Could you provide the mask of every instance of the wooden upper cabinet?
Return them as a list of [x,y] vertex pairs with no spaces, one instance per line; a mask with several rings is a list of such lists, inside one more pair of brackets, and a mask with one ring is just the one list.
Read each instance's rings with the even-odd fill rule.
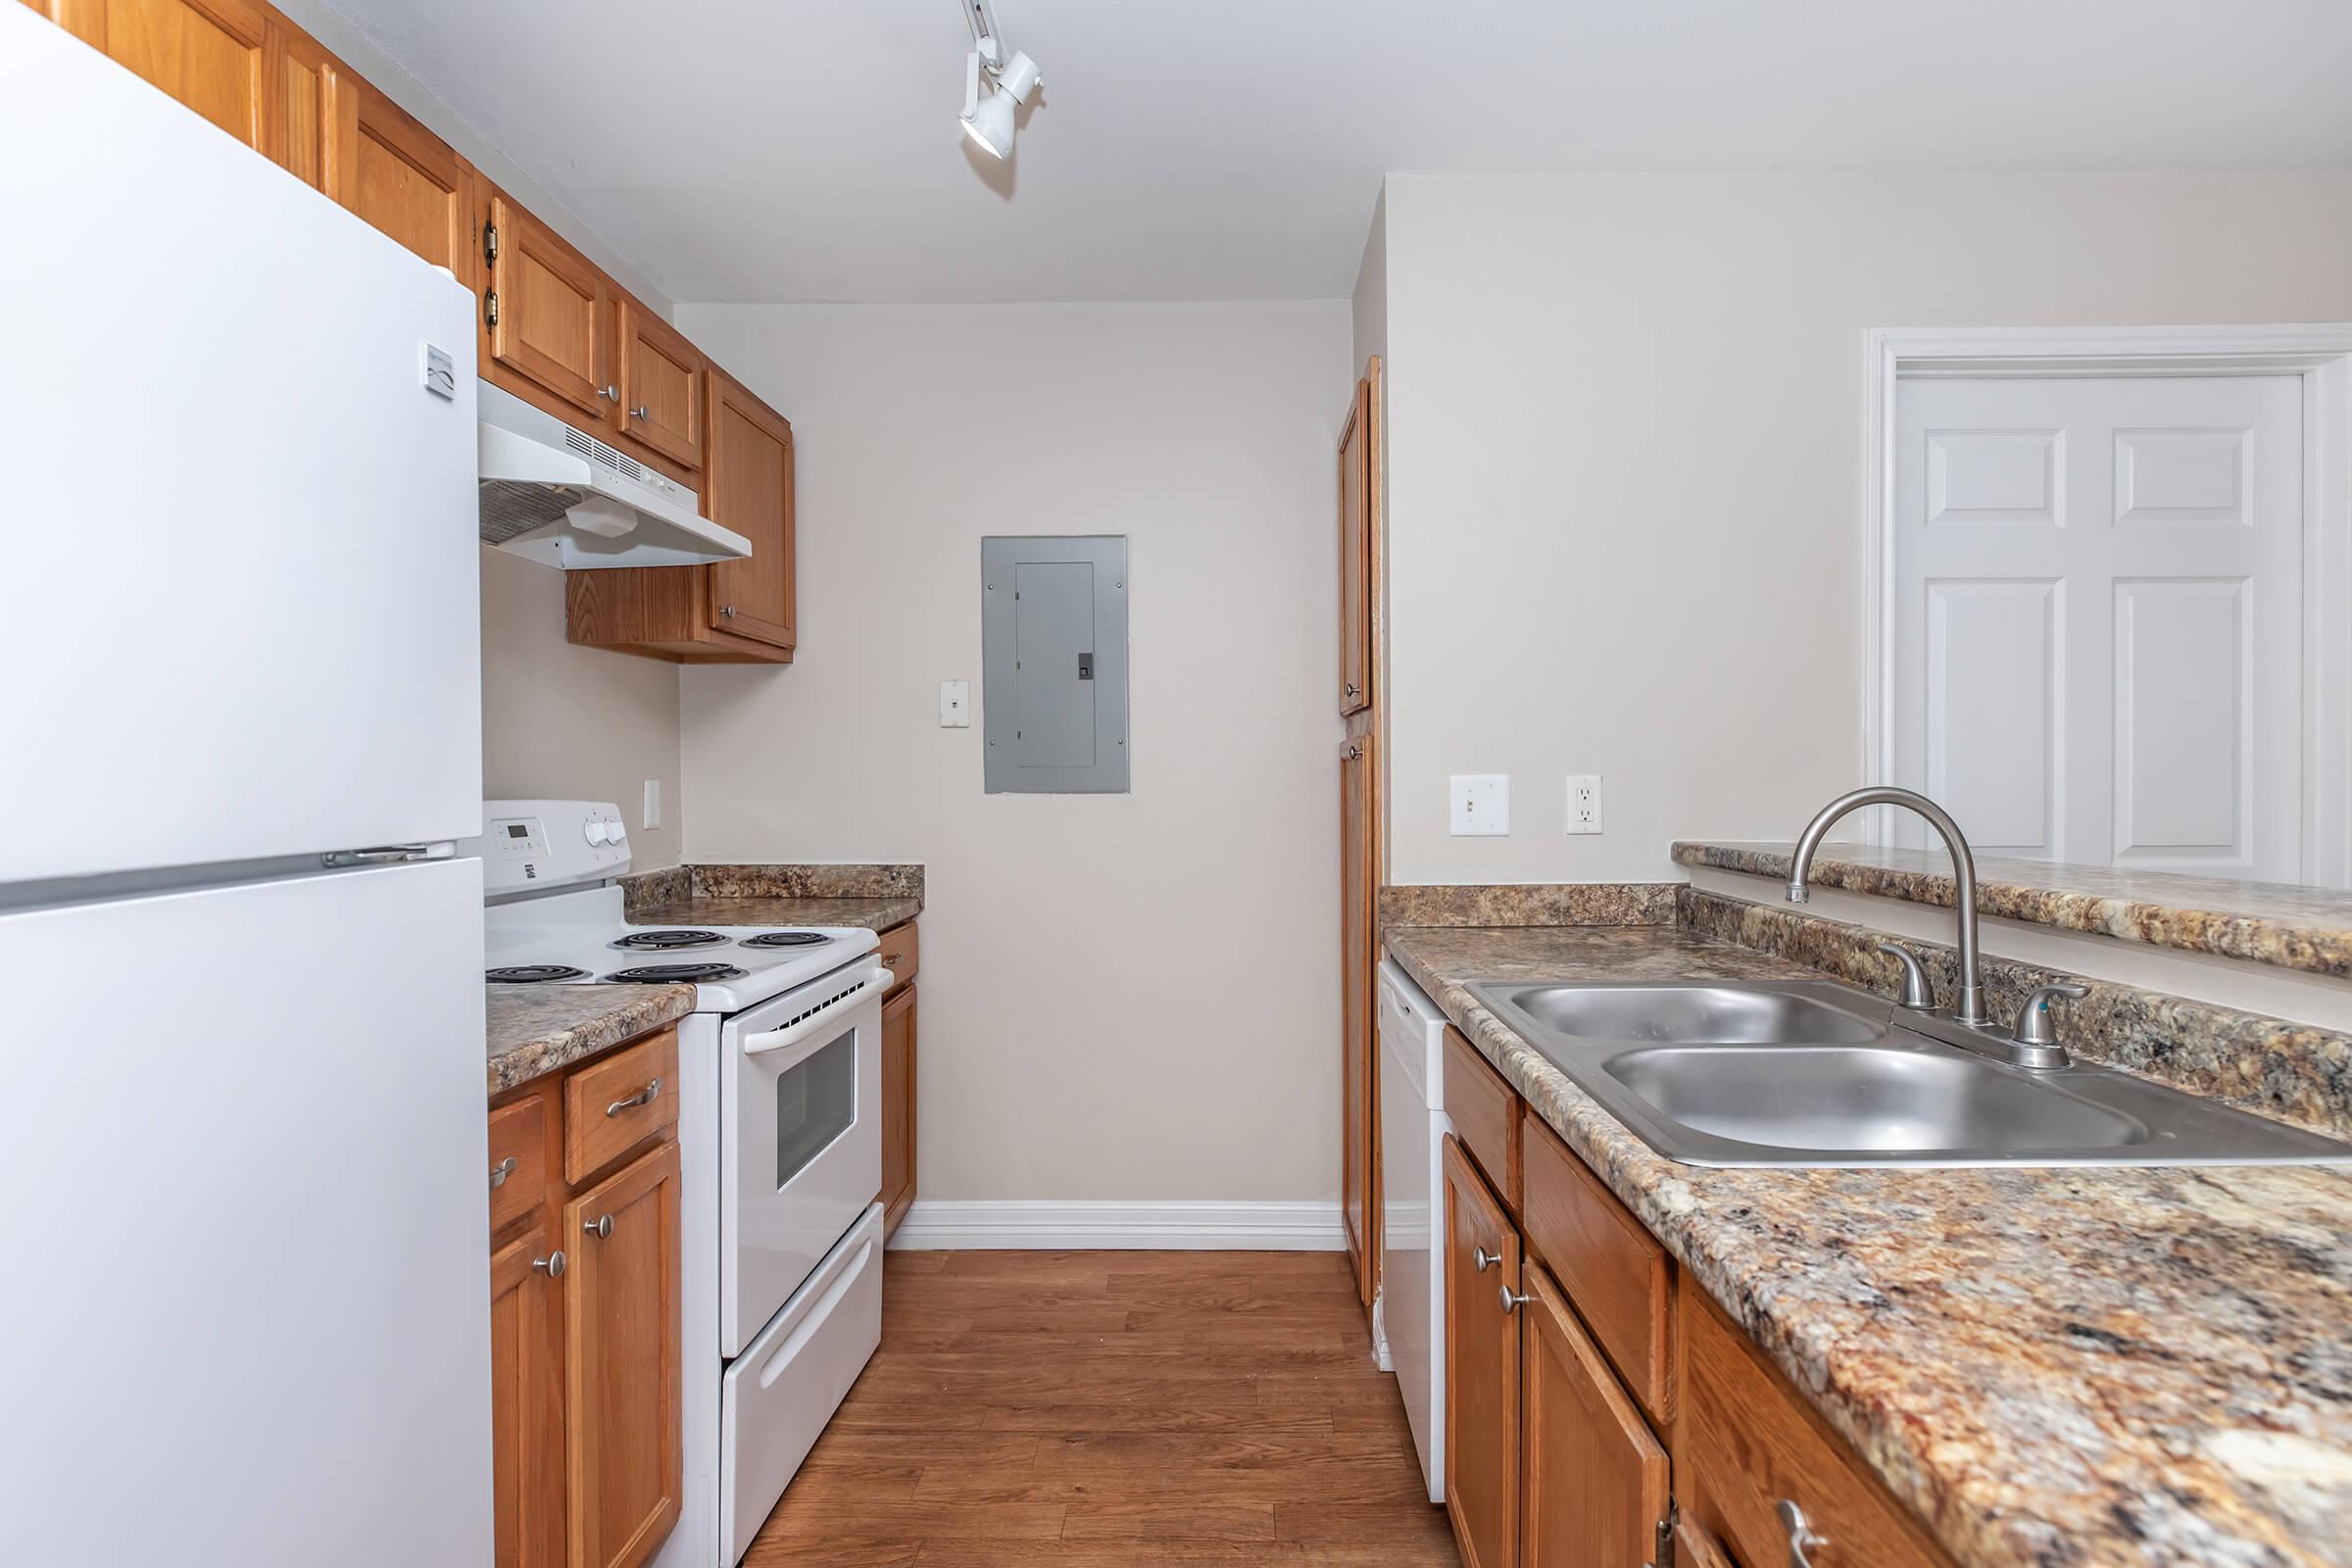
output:
[[1661,1559],[1661,1532],[1670,1527],[1667,1455],[1568,1305],[1566,1295],[1542,1267],[1531,1263],[1525,1267],[1527,1299],[1516,1308],[1523,1319],[1524,1431],[1521,1549],[1522,1568],[1638,1568]]
[[1371,806],[1374,738],[1369,733],[1344,744],[1341,756],[1343,1002],[1343,1222],[1360,1300],[1368,1307],[1376,1296],[1378,1278],[1377,1043],[1375,1039],[1372,957],[1374,936],[1372,873],[1373,820]]
[[47,0],[37,8],[130,71],[257,151],[270,152],[268,104],[272,88],[269,69],[270,11],[257,0]]
[[470,166],[447,144],[361,77],[344,71],[334,76],[336,94],[348,94],[352,102],[336,107],[351,124],[352,152],[333,167],[326,194],[431,264],[445,268],[470,287],[475,279],[470,206]]
[[1370,525],[1370,479],[1368,459],[1371,425],[1369,382],[1359,379],[1339,445],[1341,629],[1339,711],[1345,716],[1371,707]]
[[494,193],[489,202],[483,245],[491,254],[483,311],[488,325],[490,376],[497,383],[527,398],[534,389],[550,394],[594,423],[605,420],[617,393],[611,376],[609,341],[614,295],[601,270],[542,222],[502,194]]
[[709,601],[712,628],[787,649],[795,647],[794,448],[790,422],[714,367],[709,372],[707,467],[704,475],[706,515],[751,540],[752,558],[711,565]]
[[620,398],[618,428],[623,435],[687,467],[700,469],[704,466],[707,364],[698,350],[668,322],[624,294],[618,298],[618,382]]
[[561,1230],[571,1256],[566,1276],[565,1384],[568,1438],[568,1568],[634,1568],[651,1556],[679,1517],[682,1468],[679,1362],[681,1250],[678,1146],[669,1141],[578,1195],[564,1208]]
[[[491,1264],[491,1349],[496,1568],[563,1568],[564,1535],[564,1451],[563,1393],[555,1308],[561,1287],[550,1273],[555,1254],[545,1227],[531,1229],[493,1254]],[[540,1115],[542,1102],[533,1100],[526,1108],[533,1117]]]
[[1446,1503],[1465,1568],[1515,1568],[1518,1560],[1522,1343],[1517,1312],[1504,1308],[1501,1293],[1521,1290],[1521,1242],[1506,1213],[1457,1141],[1449,1137],[1445,1144],[1446,1391],[1445,1434]]
[[275,19],[270,24],[268,63],[270,86],[267,104],[269,153],[290,172],[314,188],[330,195],[355,188],[358,152],[358,94],[344,84],[348,73],[338,60],[305,32]]

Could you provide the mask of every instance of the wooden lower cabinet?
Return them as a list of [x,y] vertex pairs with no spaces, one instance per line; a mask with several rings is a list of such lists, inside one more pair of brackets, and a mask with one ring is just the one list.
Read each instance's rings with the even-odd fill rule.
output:
[[1361,1303],[1369,1310],[1379,1289],[1379,1254],[1378,1054],[1374,969],[1377,937],[1374,910],[1376,736],[1369,730],[1345,742],[1341,753],[1342,898],[1343,1140],[1342,1209],[1344,1231]]
[[648,1560],[678,1520],[681,1488],[679,1153],[675,1142],[666,1142],[567,1203],[564,1233],[574,1240],[574,1261],[565,1278],[565,1376],[571,1568],[628,1568]]
[[1445,1455],[1446,1507],[1465,1568],[1509,1568],[1518,1561],[1522,1343],[1519,1319],[1504,1298],[1520,1289],[1520,1242],[1509,1215],[1455,1138],[1448,1136],[1445,1145],[1446,1294],[1446,1320]]
[[[1449,1136],[1446,1147],[1446,1506],[1465,1568],[1782,1568],[1799,1544],[1811,1568],[1950,1568],[1951,1559],[1699,1287],[1640,1244],[1657,1245],[1613,1194],[1512,1092],[1524,1155],[1522,1199],[1508,1201],[1468,1142]],[[1780,1505],[1798,1506],[1810,1535],[1794,1542]]]
[[914,1200],[916,1177],[915,1153],[916,1024],[917,989],[912,983],[902,983],[887,997],[882,1009],[882,1200],[885,1207],[885,1237],[895,1231]]
[[[682,1486],[680,1163],[672,1117],[645,1123],[637,1140],[622,1146],[590,1140],[565,1121],[593,1117],[595,1134],[608,1134],[602,1099],[584,1114],[568,1090],[585,1081],[610,1098],[598,1080],[649,1051],[674,1053],[674,1035],[665,1030],[509,1094],[490,1107],[493,1475],[497,1568],[638,1568],[659,1550],[679,1518]],[[598,1149],[598,1167],[567,1183],[564,1164],[566,1147]]]
[[1670,1520],[1667,1454],[1583,1328],[1559,1286],[1541,1265],[1527,1264],[1523,1316],[1524,1404],[1522,1562],[1529,1568],[1637,1568],[1658,1560],[1661,1522]]

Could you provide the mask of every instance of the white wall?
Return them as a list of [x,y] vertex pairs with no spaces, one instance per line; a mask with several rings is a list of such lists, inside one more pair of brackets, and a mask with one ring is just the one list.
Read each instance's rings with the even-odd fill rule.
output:
[[[925,1199],[1336,1200],[1338,1164],[1337,919],[1336,499],[1332,452],[1351,382],[1346,302],[1258,306],[680,307],[684,329],[794,419],[797,445],[801,651],[787,672],[689,667],[683,675],[689,859],[918,859],[929,866],[920,985],[919,1188]],[[937,727],[937,682],[967,677],[980,701],[980,540],[985,533],[1124,533],[1131,539],[1132,793],[1104,798],[984,794],[983,730]]]
[[[1861,780],[1861,335],[1868,326],[2231,322],[2352,319],[2352,175],[2064,176],[1480,176],[1391,174],[1385,192],[1390,414],[1390,755],[1393,882],[1679,880],[1666,852],[1675,836],[1788,837],[1827,799]],[[1453,772],[1510,773],[1513,834],[1490,840],[1447,836],[1444,792]],[[1564,779],[1572,771],[1605,775],[1603,836],[1564,836]]]

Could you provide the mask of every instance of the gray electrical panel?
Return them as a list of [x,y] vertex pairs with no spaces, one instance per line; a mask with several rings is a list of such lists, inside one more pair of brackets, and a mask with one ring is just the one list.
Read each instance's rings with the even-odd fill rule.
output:
[[983,538],[983,709],[987,793],[1125,793],[1128,788],[1128,573],[1125,536],[995,536]]

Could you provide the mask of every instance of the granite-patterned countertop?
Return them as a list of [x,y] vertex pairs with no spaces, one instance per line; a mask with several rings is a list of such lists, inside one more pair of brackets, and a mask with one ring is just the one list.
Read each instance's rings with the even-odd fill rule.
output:
[[[1982,914],[2325,975],[2352,978],[2352,893],[2306,886],[1996,858],[1978,858],[1978,906]],[[1950,861],[1945,852],[1832,844],[1819,850],[1809,876],[1814,885],[1949,907],[1958,902]],[[1680,841],[1671,850],[1677,863],[1786,880],[1794,847],[1788,842]]]
[[693,986],[564,985],[487,986],[488,1092],[493,1097],[680,1018],[693,1011],[698,994]]
[[681,926],[860,927],[879,932],[918,917],[922,907],[920,898],[903,896],[821,897],[772,896],[716,896],[689,893],[670,898],[646,900],[630,905],[629,917],[633,923]]
[[1725,1170],[1683,1165],[1657,1155],[1462,989],[1476,979],[1820,978],[1792,963],[1667,926],[1627,929],[1388,929],[1387,948],[1447,1014],[1775,1361],[1963,1564],[2022,1568],[2116,1564],[2286,1568],[2352,1565],[2352,1171],[2307,1168],[1951,1170]]

